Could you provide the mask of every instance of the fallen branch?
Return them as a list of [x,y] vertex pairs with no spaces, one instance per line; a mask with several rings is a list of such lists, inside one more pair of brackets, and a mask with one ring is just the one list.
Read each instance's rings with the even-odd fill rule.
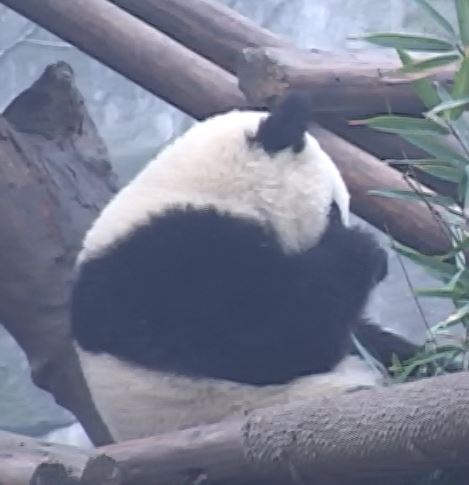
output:
[[52,393],[57,401],[72,412],[84,426],[90,437],[97,444],[110,443],[110,437],[92,402],[68,333],[68,302],[74,259],[84,233],[114,190],[107,151],[86,109],[81,95],[75,86],[72,69],[63,62],[47,67],[42,76],[28,89],[20,94],[6,109],[0,120],[0,191],[2,198],[0,209],[0,319],[26,353],[31,367],[33,380],[40,387]]
[[211,483],[232,484],[261,483],[278,484],[319,483],[323,485],[350,485],[382,483],[382,478],[403,477],[441,467],[455,467],[469,465],[469,373],[460,373],[387,388],[353,392],[330,399],[324,398],[256,411],[242,420],[191,429],[165,435],[106,446],[100,450],[114,458],[126,474],[126,484],[145,484],[172,485],[176,483],[204,483],[203,478]]

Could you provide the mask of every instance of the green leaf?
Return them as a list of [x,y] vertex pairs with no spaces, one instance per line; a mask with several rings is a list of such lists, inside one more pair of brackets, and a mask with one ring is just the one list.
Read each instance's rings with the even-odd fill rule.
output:
[[461,179],[463,173],[460,169],[450,166],[446,165],[430,164],[419,164],[418,169],[435,177],[439,179],[444,180],[449,182],[458,183]]
[[366,40],[371,43],[384,47],[407,50],[433,52],[448,52],[454,50],[454,45],[446,40],[431,36],[422,34],[392,33],[382,32],[384,33],[370,33],[352,37],[353,38]]
[[433,7],[425,0],[415,0],[424,11],[443,29],[449,34],[453,37],[456,37],[456,33],[452,25]]
[[384,115],[362,120],[354,120],[349,124],[358,125],[364,124],[371,128],[384,132],[402,134],[419,134],[423,135],[442,134],[448,134],[449,130],[445,127],[429,119],[406,116]]
[[458,323],[469,315],[469,303],[466,303],[466,304],[459,308],[454,312],[446,319],[442,322],[442,326],[447,327],[455,324]]
[[[455,76],[454,80],[454,84],[452,92],[452,98],[457,100],[458,99],[465,97],[469,95],[469,58],[465,57],[461,64],[459,69]],[[463,111],[463,107],[452,111],[451,115],[451,119],[456,119],[460,117]]]
[[459,31],[460,37],[465,47],[469,45],[469,4],[468,0],[455,0],[455,4],[456,8],[459,27]]
[[456,270],[454,265],[441,261],[436,257],[422,254],[415,250],[396,241],[393,241],[393,248],[400,254],[410,259],[434,274],[438,278],[446,283],[448,283],[454,276]]
[[[443,116],[451,128],[459,142],[465,153],[469,153],[469,124],[467,116],[461,116],[457,119],[451,119],[451,112],[447,113],[444,113]],[[449,93],[445,87],[441,83],[437,83],[436,88],[437,92],[442,102],[448,102],[453,100],[452,96]]]
[[415,166],[419,167],[421,165],[428,165],[449,166],[453,166],[441,160],[429,158],[426,159],[395,159],[387,160],[385,161],[391,165],[404,165]]
[[[443,255],[437,257],[442,259],[446,259],[451,258],[455,256],[460,252],[465,251],[469,249],[469,237],[464,237],[462,241],[458,241],[448,252]],[[461,270],[455,275],[455,279],[457,276],[457,282],[463,275],[467,277],[469,282],[469,275],[467,274],[467,270],[461,271]]]
[[457,99],[452,99],[441,103],[436,106],[428,112],[428,116],[430,116],[444,112],[453,110],[455,108],[463,107],[469,104],[469,96],[467,96]]
[[416,61],[408,64],[401,68],[398,72],[405,73],[412,73],[421,72],[434,69],[440,67],[458,62],[461,58],[460,54],[454,53],[449,54],[445,54],[436,56],[422,60]]
[[419,296],[433,298],[441,298],[450,299],[457,298],[461,296],[460,292],[458,292],[449,288],[439,288],[435,289],[418,289],[414,292]]
[[454,204],[454,200],[452,198],[440,195],[429,193],[413,191],[414,190],[390,190],[374,190],[368,191],[368,194],[371,195],[390,198],[420,202],[427,201],[434,204],[445,206]]
[[469,166],[466,166],[464,181],[465,189],[464,200],[460,202],[463,202],[463,210],[465,215],[467,216],[469,212],[469,182],[468,184],[469,178]]
[[462,154],[451,148],[438,137],[431,137],[414,134],[410,135],[403,134],[402,137],[411,144],[425,151],[432,156],[456,167],[461,167],[469,164],[469,159],[465,158]]
[[[420,79],[416,80],[412,83],[413,89],[419,98],[420,98],[427,109],[430,109],[442,101],[432,83],[429,79]],[[404,50],[398,49],[397,52],[401,61],[404,67],[413,63],[412,57],[406,52]]]

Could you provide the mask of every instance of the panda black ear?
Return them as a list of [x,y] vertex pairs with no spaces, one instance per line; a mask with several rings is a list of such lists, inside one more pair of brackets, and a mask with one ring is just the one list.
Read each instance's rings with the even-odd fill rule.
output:
[[255,142],[261,145],[266,152],[273,154],[290,147],[296,154],[304,149],[305,133],[312,118],[312,104],[311,95],[306,92],[300,91],[292,91],[286,93],[276,104],[267,118],[261,122],[256,133],[252,139]]

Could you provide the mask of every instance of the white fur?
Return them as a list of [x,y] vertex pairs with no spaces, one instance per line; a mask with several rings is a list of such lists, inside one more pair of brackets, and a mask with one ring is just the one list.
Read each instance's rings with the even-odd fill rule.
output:
[[80,261],[104,251],[112,243],[146,222],[149,218],[171,207],[183,207],[188,204],[197,207],[215,206],[219,210],[243,217],[270,222],[276,231],[285,251],[294,252],[313,246],[321,236],[326,226],[330,203],[335,200],[339,206],[344,223],[348,224],[349,212],[349,194],[337,168],[312,136],[307,135],[305,149],[297,155],[290,150],[284,150],[272,157],[260,148],[256,148],[248,143],[246,135],[253,135],[265,113],[232,111],[209,119],[193,127],[169,146],[157,157],[149,162],[139,175],[109,203],[86,236]]
[[358,387],[378,385],[380,377],[365,363],[356,357],[348,356],[332,372],[299,378],[285,385],[272,385],[259,387],[225,381],[206,379],[195,380],[188,378],[149,370],[128,364],[112,356],[103,354],[93,354],[77,348],[83,370],[99,413],[101,414],[114,439],[118,441],[154,435],[203,424],[207,424],[242,415],[253,409],[321,396],[332,396]]

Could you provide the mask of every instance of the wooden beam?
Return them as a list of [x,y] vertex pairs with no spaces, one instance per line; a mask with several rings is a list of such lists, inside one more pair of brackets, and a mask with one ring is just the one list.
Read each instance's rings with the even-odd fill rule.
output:
[[[285,70],[270,62],[258,67],[251,63],[252,70],[264,71],[261,78],[274,79],[272,87],[264,86],[264,94],[258,97],[257,101],[264,105],[266,99],[288,86],[290,81],[305,85],[304,73],[316,69],[315,65],[321,66],[318,81],[312,87],[319,92],[315,93],[316,110],[322,114],[321,120],[328,118],[328,128],[380,158],[400,158],[404,147],[411,157],[421,158],[426,156],[408,144],[404,143],[398,136],[374,132],[367,128],[345,126],[344,120],[364,113],[364,108],[354,98],[356,91],[366,91],[366,85],[372,83],[371,95],[365,92],[362,96],[370,110],[369,114],[388,110],[390,102],[396,111],[420,114],[422,106],[416,96],[412,96],[410,83],[381,83],[380,73],[398,68],[400,64],[397,57],[389,54],[360,52],[329,52],[312,49],[308,52],[299,52],[290,41],[260,27],[250,20],[217,1],[208,0],[110,0],[206,58],[223,67],[236,75],[243,63],[243,50],[251,53],[259,51],[284,52],[287,63],[289,51],[299,57],[291,79],[283,79]],[[454,192],[454,188],[419,172],[418,179],[424,183],[431,182],[433,187],[448,193]],[[438,75],[441,80],[450,77],[451,69],[447,68]],[[347,86],[349,82],[356,83],[349,91]],[[243,87],[249,95],[245,81]],[[246,80],[246,72],[240,76]],[[337,95],[340,102],[331,97]],[[324,92],[330,97],[323,97]],[[313,69],[309,61],[314,63]],[[341,82],[336,82],[337,76]]]
[[[310,91],[314,102],[314,109],[320,112],[330,113],[340,117],[352,118],[379,113],[420,114],[425,108],[414,92],[414,88],[408,79],[394,77],[390,74],[400,67],[400,63],[391,54],[375,53],[335,53],[313,52],[290,48],[261,47],[244,49],[239,59],[237,72],[241,89],[251,103],[262,104],[281,95],[287,88],[298,88]],[[454,69],[444,69],[437,75],[438,79],[447,82],[454,74]]]
[[138,0],[109,0],[158,29],[182,44],[230,72],[236,74],[238,58],[244,48],[262,46],[274,46],[279,47],[287,45],[288,41],[259,26],[249,19],[217,1],[207,0]]
[[121,466],[128,480],[127,485],[147,484],[170,485],[177,483],[274,484],[320,483],[326,485],[369,485],[383,482],[384,477],[396,484],[396,479],[441,467],[469,465],[469,374],[465,372],[391,387],[358,391],[331,398],[317,399],[254,411],[245,418],[107,446],[100,450],[115,459]]
[[237,80],[219,67],[194,53],[160,32],[135,18],[106,0],[22,0],[2,0],[2,3],[54,33],[173,105],[199,119],[204,118],[214,113],[244,104],[244,98],[237,86]]

